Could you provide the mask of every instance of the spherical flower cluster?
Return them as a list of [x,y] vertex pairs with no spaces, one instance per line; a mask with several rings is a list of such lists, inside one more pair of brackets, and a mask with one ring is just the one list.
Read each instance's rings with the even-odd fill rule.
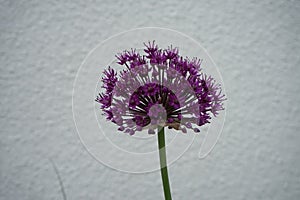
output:
[[116,55],[118,65],[125,66],[118,76],[116,71],[110,67],[105,71],[102,80],[104,91],[97,96],[96,101],[101,104],[101,108],[107,119],[118,125],[118,130],[133,135],[135,132],[147,129],[149,134],[153,134],[156,127],[166,127],[176,129],[186,133],[188,129],[192,129],[196,132],[200,132],[198,127],[203,125],[209,123],[212,116],[216,116],[220,110],[223,110],[223,103],[225,96],[222,92],[221,85],[217,83],[212,77],[207,75],[202,72],[201,65],[202,60],[195,58],[191,59],[180,56],[178,49],[171,46],[166,49],[160,49],[154,42],[145,44],[144,55],[142,55],[134,49]]

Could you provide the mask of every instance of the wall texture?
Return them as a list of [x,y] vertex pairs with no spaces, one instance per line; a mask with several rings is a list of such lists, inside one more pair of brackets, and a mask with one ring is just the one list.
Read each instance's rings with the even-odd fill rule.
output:
[[197,148],[192,148],[170,168],[170,173],[174,199],[203,199],[207,200],[230,199],[296,200],[300,198],[300,116],[299,112],[300,90],[299,68],[300,62],[300,2],[296,0],[283,1],[197,1],[105,1],[20,1],[0,0],[0,7],[0,87],[0,115],[1,137],[0,144],[0,200],[62,199],[59,184],[49,158],[54,160],[60,173],[68,199],[74,200],[89,199],[163,199],[159,172],[136,175],[119,172],[106,167],[95,161],[83,147],[77,136],[72,117],[72,107],[71,102],[73,82],[78,68],[87,53],[97,44],[112,35],[133,28],[147,26],[158,26],[174,29],[189,35],[201,43],[208,51],[218,66],[223,78],[229,100],[227,104],[227,117],[222,136],[212,154],[204,160],[194,159],[192,152]]

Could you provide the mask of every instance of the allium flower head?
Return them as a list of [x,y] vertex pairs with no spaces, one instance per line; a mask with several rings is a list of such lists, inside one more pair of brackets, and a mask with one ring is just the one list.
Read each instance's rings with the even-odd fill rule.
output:
[[166,127],[176,129],[186,133],[188,129],[192,129],[196,132],[200,132],[199,127],[210,122],[212,116],[217,116],[219,111],[224,109],[222,104],[226,97],[222,93],[221,85],[217,83],[212,77],[207,75],[202,72],[201,65],[202,60],[195,58],[191,59],[181,56],[178,49],[171,46],[166,49],[161,49],[153,42],[146,43],[143,56],[134,49],[115,55],[118,60],[117,64],[125,68],[118,75],[116,71],[110,67],[103,73],[102,81],[104,92],[100,93],[95,100],[101,104],[101,108],[107,119],[118,125],[118,130],[133,135],[135,132],[147,129],[149,134],[153,134],[156,127]]

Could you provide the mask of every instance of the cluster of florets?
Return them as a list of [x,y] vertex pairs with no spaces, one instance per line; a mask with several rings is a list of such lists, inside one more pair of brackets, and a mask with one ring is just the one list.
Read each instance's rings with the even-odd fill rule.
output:
[[180,56],[178,49],[171,46],[166,49],[159,49],[155,42],[149,43],[144,48],[145,56],[132,49],[116,55],[118,64],[126,67],[118,77],[116,71],[110,67],[105,71],[102,79],[104,91],[95,100],[101,104],[101,109],[105,112],[106,118],[119,126],[118,130],[123,131],[132,135],[137,131],[147,129],[150,134],[154,133],[155,128],[164,126],[180,130],[185,133],[187,128],[192,129],[196,132],[201,132],[197,127],[201,126],[210,122],[212,115],[216,116],[220,110],[223,110],[223,102],[225,99],[220,86],[213,78],[203,73],[201,69],[201,59],[193,58],[192,60]]

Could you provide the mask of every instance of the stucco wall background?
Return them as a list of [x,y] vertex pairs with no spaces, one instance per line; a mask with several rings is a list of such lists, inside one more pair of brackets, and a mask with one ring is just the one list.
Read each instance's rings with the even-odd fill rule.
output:
[[0,104],[1,148],[0,177],[0,200],[62,199],[59,184],[49,158],[54,160],[60,172],[69,199],[163,199],[159,172],[137,175],[118,172],[96,162],[85,150],[77,137],[72,115],[72,88],[77,69],[88,52],[97,44],[112,35],[133,28],[147,26],[157,26],[175,29],[192,37],[201,43],[208,51],[218,66],[223,78],[229,100],[227,104],[227,116],[222,136],[212,153],[204,160],[198,160],[193,153],[199,148],[193,147],[169,169],[174,199],[203,199],[207,200],[228,199],[250,199],[295,200],[300,198],[300,143],[299,86],[300,42],[299,1],[171,1],[76,1],[6,1],[0,0],[0,21],[1,33],[0,38],[1,66],[0,71],[1,97]]

